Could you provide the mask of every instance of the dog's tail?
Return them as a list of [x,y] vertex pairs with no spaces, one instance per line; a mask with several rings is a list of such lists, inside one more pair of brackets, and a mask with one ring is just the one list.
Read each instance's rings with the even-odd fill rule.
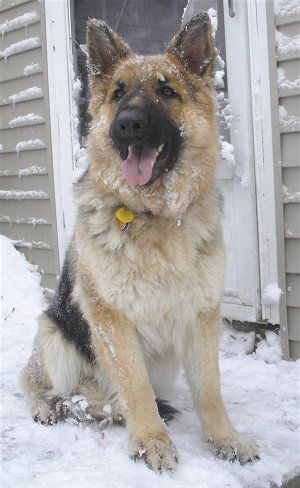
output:
[[177,417],[180,413],[181,412],[174,407],[167,401],[162,399],[156,398],[156,401],[158,409],[159,414],[164,421],[165,419],[165,422],[169,422],[177,418]]

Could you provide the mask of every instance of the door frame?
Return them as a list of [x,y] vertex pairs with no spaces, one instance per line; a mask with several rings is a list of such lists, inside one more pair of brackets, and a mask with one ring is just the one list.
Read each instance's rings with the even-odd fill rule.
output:
[[72,39],[70,5],[70,0],[58,0],[54,1],[45,1],[45,14],[47,58],[50,122],[52,151],[52,158],[54,177],[54,188],[57,222],[59,260],[62,267],[67,246],[73,231],[75,216],[72,191],[73,171],[73,159],[72,109],[72,72],[71,45]]
[[[277,170],[273,164],[275,140],[273,125],[267,121],[274,121],[274,113],[271,106],[270,83],[270,70],[265,68],[270,65],[269,55],[270,47],[268,40],[268,0],[254,0],[250,2],[237,0],[233,3],[236,9],[244,9],[243,17],[245,24],[243,28],[247,36],[249,65],[249,84],[247,88],[252,97],[248,117],[250,123],[244,135],[252,139],[254,154],[254,168],[248,163],[252,160],[247,158],[247,166],[243,171],[255,172],[256,193],[253,199],[253,219],[257,218],[258,242],[255,248],[257,266],[254,271],[255,276],[262,289],[269,283],[282,283],[282,249],[278,242],[280,231],[277,220],[279,210],[278,199],[278,192],[280,184]],[[73,156],[71,119],[72,115],[71,95],[72,91],[72,60],[70,55],[72,46],[72,36],[70,6],[70,0],[57,0],[53,2],[45,2],[47,56],[51,130],[56,208],[58,223],[58,236],[60,260],[61,264],[74,224],[74,206],[72,200]],[[256,313],[260,304],[261,292],[257,289],[256,302],[248,314],[242,311],[242,305],[225,303],[223,308],[224,316],[246,320],[255,320],[259,318]],[[276,303],[262,307],[260,318],[277,324],[284,320],[282,303],[282,299],[280,305]],[[228,36],[230,48],[234,49],[236,38]],[[224,0],[225,23],[228,16],[228,1]],[[257,98],[258,88],[261,94],[263,103],[259,104]],[[269,235],[277,237],[271,241],[267,240]],[[268,243],[267,251],[265,247],[266,239]],[[229,20],[235,22],[234,17]],[[275,185],[270,185],[271,180]]]
[[285,269],[284,227],[283,213],[280,135],[278,111],[278,98],[276,52],[275,32],[276,32],[274,9],[273,2],[266,0],[247,1],[249,38],[251,84],[252,88],[253,136],[257,200],[257,217],[259,242],[260,278],[262,291],[268,284],[277,283],[283,293],[278,303],[262,304],[262,320],[275,324],[280,324],[281,340],[284,357],[288,359],[289,355],[287,320]]

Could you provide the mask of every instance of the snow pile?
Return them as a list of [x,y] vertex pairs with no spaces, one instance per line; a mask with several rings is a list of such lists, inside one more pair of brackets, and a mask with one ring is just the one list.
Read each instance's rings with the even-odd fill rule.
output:
[[2,51],[0,51],[0,59],[3,58],[5,59],[5,62],[9,56],[22,52],[35,48],[40,46],[40,41],[38,37],[33,37],[35,38],[29,38],[10,45]]
[[238,355],[251,354],[254,352],[255,338],[255,332],[245,332],[239,331],[233,328],[228,322],[224,320],[222,326],[222,337],[220,349],[222,353],[226,354],[229,357],[237,356]]
[[[0,235],[1,261],[1,271],[2,277],[5,276],[5,280],[1,280],[1,318],[3,322],[4,329],[9,328],[9,324],[13,323],[17,326],[15,330],[7,330],[3,337],[3,342],[9,342],[22,330],[23,339],[28,334],[33,337],[32,325],[32,321],[42,310],[45,303],[42,290],[40,283],[41,279],[40,275],[37,271],[37,266],[32,265],[26,261],[24,255],[17,251],[7,237]],[[18,361],[17,355],[13,361]],[[18,347],[23,349],[22,344]],[[14,347],[17,344],[10,344]]]
[[300,51],[300,34],[290,37],[277,30],[276,31],[276,36],[277,50],[278,54],[284,55],[287,54],[298,54]]
[[15,103],[43,96],[43,92],[41,88],[34,86],[16,93],[9,96],[8,99],[11,103],[15,104]]
[[262,302],[264,305],[268,305],[276,303],[278,303],[282,294],[282,290],[279,288],[277,283],[271,283],[266,286],[263,291],[262,298]]
[[280,105],[279,106],[279,124],[281,129],[295,131],[300,130],[300,117],[293,115],[289,115],[287,111],[284,106]]
[[271,331],[266,331],[265,334],[266,338],[262,340],[258,343],[257,348],[255,352],[256,359],[261,359],[267,363],[274,364],[278,363],[282,357],[282,352],[279,337],[275,332]]
[[30,64],[25,66],[25,69],[24,67],[23,72],[24,76],[28,76],[36,73],[40,71],[41,71],[41,65],[40,67],[39,63],[32,63]]
[[300,13],[300,4],[299,0],[274,0],[274,4],[275,14],[278,16],[286,16],[294,14]]
[[8,21],[7,19],[5,23],[4,23],[0,25],[0,35],[4,36],[7,32],[18,29],[22,27],[26,27],[25,28],[29,25],[39,21],[39,17],[35,11],[31,11],[33,12],[28,12],[20,16],[14,18]]
[[9,127],[12,128],[21,126],[26,125],[31,125],[38,124],[44,122],[44,118],[38,114],[30,113],[23,116],[19,116],[13,119],[8,122]]
[[2,257],[2,272],[6,279],[2,286],[1,296],[3,313],[2,366],[2,388],[3,408],[1,414],[1,424],[4,442],[1,475],[2,486],[59,488],[63,486],[86,487],[135,488],[156,486],[160,488],[214,488],[224,486],[231,488],[268,488],[273,484],[280,486],[283,481],[295,476],[300,472],[296,446],[299,441],[299,396],[297,387],[300,370],[300,362],[281,361],[278,352],[278,335],[267,331],[266,338],[253,354],[253,334],[240,333],[228,327],[224,332],[221,347],[220,360],[223,396],[229,414],[238,430],[256,438],[261,450],[260,460],[244,467],[217,459],[210,446],[205,442],[198,418],[192,408],[191,398],[183,376],[179,380],[171,402],[182,411],[178,419],[169,425],[170,436],[177,446],[180,456],[178,468],[172,476],[166,473],[160,476],[151,471],[141,462],[134,463],[127,456],[127,436],[124,428],[117,426],[104,430],[67,422],[48,427],[34,423],[30,417],[27,405],[18,387],[18,375],[30,354],[34,335],[37,329],[36,317],[45,305],[40,284],[40,278],[34,267],[26,262],[25,257],[15,250],[8,239],[2,238],[1,243]]
[[18,154],[21,151],[29,150],[34,149],[46,147],[43,141],[39,139],[31,139],[29,140],[23,141],[19,141],[16,145],[15,150]]
[[290,90],[300,88],[300,78],[296,79],[293,81],[288,80],[286,74],[285,70],[282,68],[277,68],[277,77],[278,89],[281,90]]

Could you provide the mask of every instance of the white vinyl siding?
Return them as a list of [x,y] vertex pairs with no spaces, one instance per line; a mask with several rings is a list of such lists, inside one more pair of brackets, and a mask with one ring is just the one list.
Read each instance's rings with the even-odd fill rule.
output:
[[59,267],[51,149],[50,136],[47,70],[46,57],[44,3],[37,0],[5,0],[1,2],[0,13],[0,113],[1,122],[0,131],[1,190],[0,233],[7,235],[32,263],[38,264],[44,287],[52,291],[56,285],[56,277],[59,273]]
[[[280,125],[281,153],[283,191],[284,222],[285,230],[286,290],[289,347],[291,359],[300,358],[300,125],[297,121],[300,121],[300,80],[299,85],[288,87],[279,87],[278,94],[279,106],[284,107],[287,116],[291,123],[282,121]],[[283,69],[287,80],[292,84],[296,79],[300,79],[300,49],[284,53],[277,47],[277,67]],[[276,16],[276,31],[292,38],[300,33],[300,14],[294,14],[287,16]]]

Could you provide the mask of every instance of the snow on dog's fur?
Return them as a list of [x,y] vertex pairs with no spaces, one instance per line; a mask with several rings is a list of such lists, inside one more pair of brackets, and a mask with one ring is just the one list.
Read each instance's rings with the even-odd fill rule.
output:
[[[218,360],[220,312],[225,266],[225,254],[222,235],[220,197],[214,186],[214,176],[218,159],[218,150],[212,77],[215,52],[212,42],[210,21],[206,14],[199,14],[174,38],[163,55],[145,57],[136,55],[105,23],[94,20],[88,22],[88,47],[92,98],[90,105],[92,120],[87,147],[91,167],[77,184],[77,222],[58,289],[50,307],[41,318],[33,354],[22,374],[22,385],[31,400],[33,417],[44,422],[54,422],[68,410],[57,406],[57,402],[82,393],[88,401],[87,411],[99,418],[125,419],[129,437],[130,455],[135,458],[143,457],[150,468],[172,470],[177,465],[178,455],[159,413],[160,402],[156,398],[174,378],[179,365],[184,366],[205,435],[221,457],[245,463],[257,457],[258,451],[254,441],[241,437],[232,426],[221,399]],[[121,233],[116,213],[124,205],[135,217],[126,233]],[[104,407],[109,403],[112,411]]]

